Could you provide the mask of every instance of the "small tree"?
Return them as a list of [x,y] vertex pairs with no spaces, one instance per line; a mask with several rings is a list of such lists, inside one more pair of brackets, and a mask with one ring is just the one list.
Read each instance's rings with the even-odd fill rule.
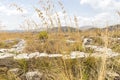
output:
[[39,39],[45,42],[46,40],[47,38],[48,40],[48,33],[45,31],[41,31],[39,34]]

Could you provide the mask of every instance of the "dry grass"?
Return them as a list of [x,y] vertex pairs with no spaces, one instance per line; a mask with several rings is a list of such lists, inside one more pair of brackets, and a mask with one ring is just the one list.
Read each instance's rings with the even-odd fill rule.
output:
[[[31,60],[30,62],[22,61],[18,61],[18,63],[20,66],[19,68],[23,69],[24,73],[25,72],[32,69],[37,69],[46,74],[47,78],[47,80],[52,80],[50,79],[56,80],[57,77],[57,80],[97,80],[98,77],[98,80],[103,80],[105,79],[102,79],[106,77],[106,73],[103,73],[108,69],[106,68],[108,65],[113,66],[111,65],[106,63],[106,57],[101,58],[103,59],[98,59],[91,57],[92,58],[82,59],[69,60],[57,59],[39,59]],[[92,32],[79,32],[79,34],[78,36],[78,32],[70,33],[57,33],[57,35],[56,37],[56,33],[48,33],[48,39],[44,42],[39,39],[39,33],[1,33],[1,41],[7,40],[9,39],[13,39],[20,38],[25,39],[25,40],[27,43],[27,45],[24,51],[29,53],[37,51],[41,52],[54,53],[68,54],[72,51],[84,51],[84,49],[82,47],[82,37],[85,36],[90,36],[96,37],[95,39],[96,42],[96,39],[99,43],[99,38],[98,38],[95,36],[98,36],[97,32],[93,32],[94,36],[92,34],[88,34]],[[67,39],[77,41],[74,43],[67,43],[66,40],[69,40]],[[93,52],[88,49],[87,51],[91,53]],[[118,67],[119,64],[116,64],[114,65]],[[26,63],[28,64],[29,62],[29,65],[25,65]],[[106,43],[105,47],[107,45],[107,41]],[[57,72],[57,76],[56,74]]]
[[[68,54],[72,51],[83,51],[89,53],[93,53],[94,51],[90,49],[86,49],[86,50],[83,48],[82,43],[83,37],[94,37],[94,44],[97,45],[102,46],[104,45],[107,49],[109,40],[108,41],[108,36],[113,37],[119,37],[120,31],[116,32],[102,31],[98,29],[96,30],[84,31],[80,32],[79,30],[71,33],[68,27],[68,32],[63,33],[61,29],[62,23],[61,25],[61,20],[59,15],[55,9],[55,6],[57,5],[52,4],[52,1],[48,0],[47,1],[47,2],[40,0],[40,4],[42,9],[36,8],[35,9],[36,13],[37,12],[41,22],[42,22],[42,27],[43,25],[46,29],[46,33],[47,31],[48,33],[48,37],[47,39],[43,41],[39,39],[39,33],[33,33],[28,31],[32,28],[30,24],[27,21],[27,28],[29,28],[27,32],[21,33],[0,33],[0,41],[4,41],[4,40],[20,38],[25,40],[27,45],[24,51],[25,52],[29,53],[37,51],[40,52],[45,52],[49,54],[54,53],[54,54],[58,53],[63,54]],[[107,62],[106,56],[105,56],[100,59],[95,59],[97,58],[90,57],[83,59],[74,59],[70,60],[56,59],[51,59],[47,58],[43,59],[33,59],[27,62],[24,60],[22,60],[18,61],[19,68],[23,69],[24,74],[26,71],[31,70],[37,69],[44,73],[45,73],[47,80],[105,80],[107,68]],[[61,7],[62,11],[64,15],[64,20],[65,24],[71,26],[71,25],[67,23],[66,18],[70,17],[66,15],[67,13],[61,1],[58,1],[57,6]],[[49,29],[55,27],[57,24],[58,30],[58,32],[48,32],[48,30]],[[77,16],[74,16],[74,24],[76,28],[79,28]],[[77,41],[74,43],[67,43],[66,40],[70,40]],[[52,14],[55,13],[56,17],[54,18],[52,18],[51,14]],[[45,10],[46,12],[47,13],[43,13],[42,10]],[[34,29],[40,28],[36,25],[37,27]],[[101,37],[106,37],[103,39],[101,39]],[[106,51],[106,49],[104,53],[108,53]]]

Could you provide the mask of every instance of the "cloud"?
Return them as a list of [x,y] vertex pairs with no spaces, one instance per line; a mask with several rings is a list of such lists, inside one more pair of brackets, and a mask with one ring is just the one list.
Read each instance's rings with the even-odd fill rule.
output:
[[90,17],[80,17],[81,20],[83,25],[88,24],[93,25],[90,23],[92,23],[98,26],[103,26],[101,27],[106,26],[107,22],[109,25],[119,24],[119,17],[116,12],[117,11],[119,11],[120,9],[120,5],[119,7],[120,3],[120,0],[80,0],[80,4],[83,5],[88,5],[92,7],[95,11],[100,12],[95,15]]
[[[104,27],[108,21],[109,25],[116,24],[120,21],[116,20],[119,18],[115,13],[115,12],[112,11],[115,10],[119,10],[120,8],[120,1],[114,0],[80,0],[80,4],[84,5],[88,5],[92,7],[97,12],[99,12],[94,14],[96,15],[92,16],[93,15],[89,14],[89,9],[88,12],[86,12],[90,17],[79,15],[76,16],[78,20],[79,27],[84,26],[90,26],[88,25],[92,26],[95,25],[99,27]],[[25,5],[20,5],[25,8],[22,8],[23,12],[21,12],[14,7],[9,7],[9,5],[5,5],[0,3],[0,18],[8,27],[6,28],[10,28],[12,27],[14,28],[12,29],[17,28],[19,28],[15,26],[19,26],[23,21],[24,23],[24,18],[20,18],[22,17],[19,15],[23,15],[26,14],[26,18],[32,19],[41,27],[42,27],[41,23],[43,22],[38,18],[38,14],[30,9],[29,8],[31,7],[27,8],[29,7]],[[75,25],[74,19],[74,15],[72,15],[72,11],[70,14],[66,14],[67,16],[66,20],[67,24],[65,23],[64,14],[61,12],[57,12],[57,14],[58,14],[62,25],[68,25],[74,27]],[[57,23],[57,17],[55,13],[54,13],[52,14],[51,15],[51,16],[53,20],[53,22],[55,25],[55,26],[59,25]],[[43,15],[46,19],[47,23],[50,24],[50,22],[48,18],[45,14],[46,14],[45,11],[43,11],[44,15]],[[88,10],[85,8],[84,8],[84,9]],[[28,11],[28,9],[29,10],[29,14]],[[70,20],[71,17],[71,22]],[[92,9],[91,11],[93,11]]]
[[[119,16],[117,14],[106,12],[102,12],[100,13],[90,17],[80,16],[76,16],[76,17],[78,21],[79,27],[86,26],[93,26],[100,27],[104,27],[108,24],[109,25],[119,24],[119,18],[118,20]],[[69,25],[75,27],[74,15],[68,15],[67,13],[67,19],[66,17],[67,25]],[[63,17],[65,16],[60,12],[58,12],[60,18],[63,26],[64,24],[65,26],[65,21]],[[71,22],[70,20],[71,17]]]
[[119,10],[120,8],[119,4],[120,6],[120,1],[116,0],[80,0],[80,4],[84,5],[85,4],[89,5],[95,9],[108,10]]
[[18,15],[27,14],[29,12],[25,9],[23,9],[23,12],[21,12],[18,10],[14,8],[9,8],[11,7],[7,6],[0,4],[0,14],[4,14],[8,16],[14,15]]
[[[105,27],[108,22],[108,25],[112,25],[117,24],[119,23],[119,19],[115,18],[120,16],[117,15],[117,14],[106,12],[102,12],[100,13],[90,17],[80,16],[76,16],[76,17],[78,21],[79,27],[86,26],[94,26],[101,27]],[[75,27],[74,15],[72,15],[66,14],[66,21],[65,23],[64,14],[61,12],[57,12],[58,15],[59,15],[59,18],[61,22],[62,26],[68,25],[74,27]],[[56,14],[56,13],[55,13],[51,15],[51,17],[53,20],[54,25],[57,26],[58,25],[57,21],[57,17],[58,17]],[[35,14],[31,17],[37,22],[40,22],[38,18],[37,14]],[[50,25],[50,22],[48,18],[47,16],[44,18],[48,19],[47,23],[48,22]],[[66,23],[67,21],[67,25]]]
[[107,25],[112,25],[119,24],[119,20],[120,20],[118,15],[113,13],[105,12],[101,12],[103,13],[96,14],[95,16],[89,17],[83,17],[79,16],[79,22],[80,26],[91,25],[92,26],[101,27],[105,27]]

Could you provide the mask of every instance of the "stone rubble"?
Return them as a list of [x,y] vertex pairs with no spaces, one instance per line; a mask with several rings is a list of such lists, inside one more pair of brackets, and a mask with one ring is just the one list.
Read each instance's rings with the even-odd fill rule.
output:
[[25,42],[26,44],[25,40],[21,39],[23,40],[19,40],[21,41],[16,45],[14,45],[12,49],[15,49],[13,51],[17,52],[21,52],[25,47]]
[[[91,45],[90,44],[92,40],[88,38],[86,38],[83,42],[83,46],[86,47],[87,47],[91,48],[95,50],[95,53],[90,54],[88,53],[78,51],[74,51],[69,54],[70,55],[65,54],[67,55],[59,54],[53,54],[41,53],[37,52],[31,53],[27,54],[29,53],[21,53],[25,46],[25,42],[24,40],[20,40],[20,42],[12,47],[11,49],[0,49],[0,60],[2,61],[3,59],[12,58],[14,60],[26,59],[26,60],[34,58],[48,57],[49,58],[59,58],[59,57],[63,59],[71,59],[82,58],[93,57],[98,58],[102,57],[106,55],[107,58],[115,57],[116,56],[120,56],[120,53],[116,53],[111,50],[110,48],[106,48],[101,46],[97,46]],[[24,74],[25,77],[25,80],[33,80],[42,80],[43,76],[43,73],[40,72],[36,70],[37,71],[29,71]],[[15,69],[11,69],[7,72],[9,72],[9,74],[13,74],[18,80],[24,80],[19,78],[19,77],[15,76],[17,75],[20,75],[17,73],[21,73],[19,68],[13,68]],[[119,74],[118,74],[114,72],[107,72],[107,75],[111,77],[116,77],[116,80],[120,80],[117,78],[119,78]],[[20,53],[19,52],[22,54],[12,54],[12,52]],[[74,41],[73,41],[69,41],[67,42],[74,43]]]
[[18,41],[20,41],[20,42],[12,47],[11,49],[0,49],[0,59],[8,58],[19,59],[28,59],[35,58],[48,57],[52,58],[56,57],[60,57],[64,59],[70,59],[81,58],[85,58],[90,56],[93,57],[101,57],[106,55],[108,59],[109,58],[117,56],[120,56],[120,54],[118,53],[113,52],[110,48],[106,48],[101,46],[97,46],[91,45],[90,44],[92,40],[93,39],[85,38],[83,41],[83,43],[84,47],[88,47],[94,49],[95,51],[96,52],[91,54],[87,53],[78,51],[74,51],[69,54],[70,55],[55,54],[40,53],[39,52],[29,53],[30,54],[26,53],[23,53],[16,55],[9,52],[16,52],[16,53],[20,52],[24,49],[25,45],[25,41],[23,39]]
[[43,73],[41,73],[38,71],[30,71],[32,72],[27,72],[25,75],[27,80],[41,80],[43,75]]
[[27,55],[30,57],[28,58],[33,58],[39,56],[41,54],[38,52],[37,52]]
[[86,53],[77,51],[75,51],[70,54],[70,59],[81,58],[89,57],[88,56]]
[[108,59],[109,58],[117,56],[120,56],[120,54],[118,53],[104,53],[106,54],[100,53],[94,53],[90,54],[82,52],[76,51],[74,51],[70,53],[70,55],[55,54],[53,54],[41,53],[37,52],[28,54],[26,53],[15,55],[16,54],[6,53],[1,53],[0,55],[0,59],[9,58],[18,59],[16,60],[23,59],[27,59],[36,58],[47,57],[52,58],[56,57],[60,57],[64,59],[71,59],[80,58],[93,57],[97,57],[95,58],[99,57],[102,57],[106,55]]
[[77,41],[71,40],[66,40],[67,43],[75,43]]
[[8,52],[8,49],[0,49],[0,53],[3,53]]
[[23,54],[19,54],[15,56],[14,55],[14,59],[19,59],[17,60],[22,59],[29,59],[29,58],[28,54],[24,53]]
[[26,41],[22,39],[18,41],[20,42],[19,43],[15,45],[10,49],[0,49],[0,53],[11,52],[19,53],[22,52],[25,47],[26,42],[24,42]]
[[47,56],[51,57],[63,57],[63,55],[61,54],[51,54]]
[[11,58],[12,58],[16,55],[9,53],[0,53],[0,59]]

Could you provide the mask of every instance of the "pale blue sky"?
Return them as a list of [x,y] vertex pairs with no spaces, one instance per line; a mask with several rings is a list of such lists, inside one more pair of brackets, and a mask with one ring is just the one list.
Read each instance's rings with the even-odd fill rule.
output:
[[[120,21],[119,17],[120,18],[116,12],[116,11],[120,11],[120,0],[61,0],[64,5],[65,8],[68,14],[72,16],[72,15],[76,15],[79,21],[79,26],[93,25],[94,22],[96,24],[94,25],[100,26],[104,26],[106,23],[107,21],[110,25],[114,24],[118,24]],[[38,20],[37,19],[35,15],[35,9],[34,11],[33,6],[37,7],[41,4],[38,3],[39,0],[0,0],[0,23],[1,25],[5,25],[6,27],[3,29],[19,29],[19,25],[22,24],[25,18],[21,17],[24,16],[22,15],[27,16],[26,18],[32,17],[34,20]],[[23,8],[24,10],[24,12],[23,13],[19,13],[15,8],[11,7],[10,8],[10,4],[12,4],[14,3]],[[60,12],[62,11],[57,11]]]

